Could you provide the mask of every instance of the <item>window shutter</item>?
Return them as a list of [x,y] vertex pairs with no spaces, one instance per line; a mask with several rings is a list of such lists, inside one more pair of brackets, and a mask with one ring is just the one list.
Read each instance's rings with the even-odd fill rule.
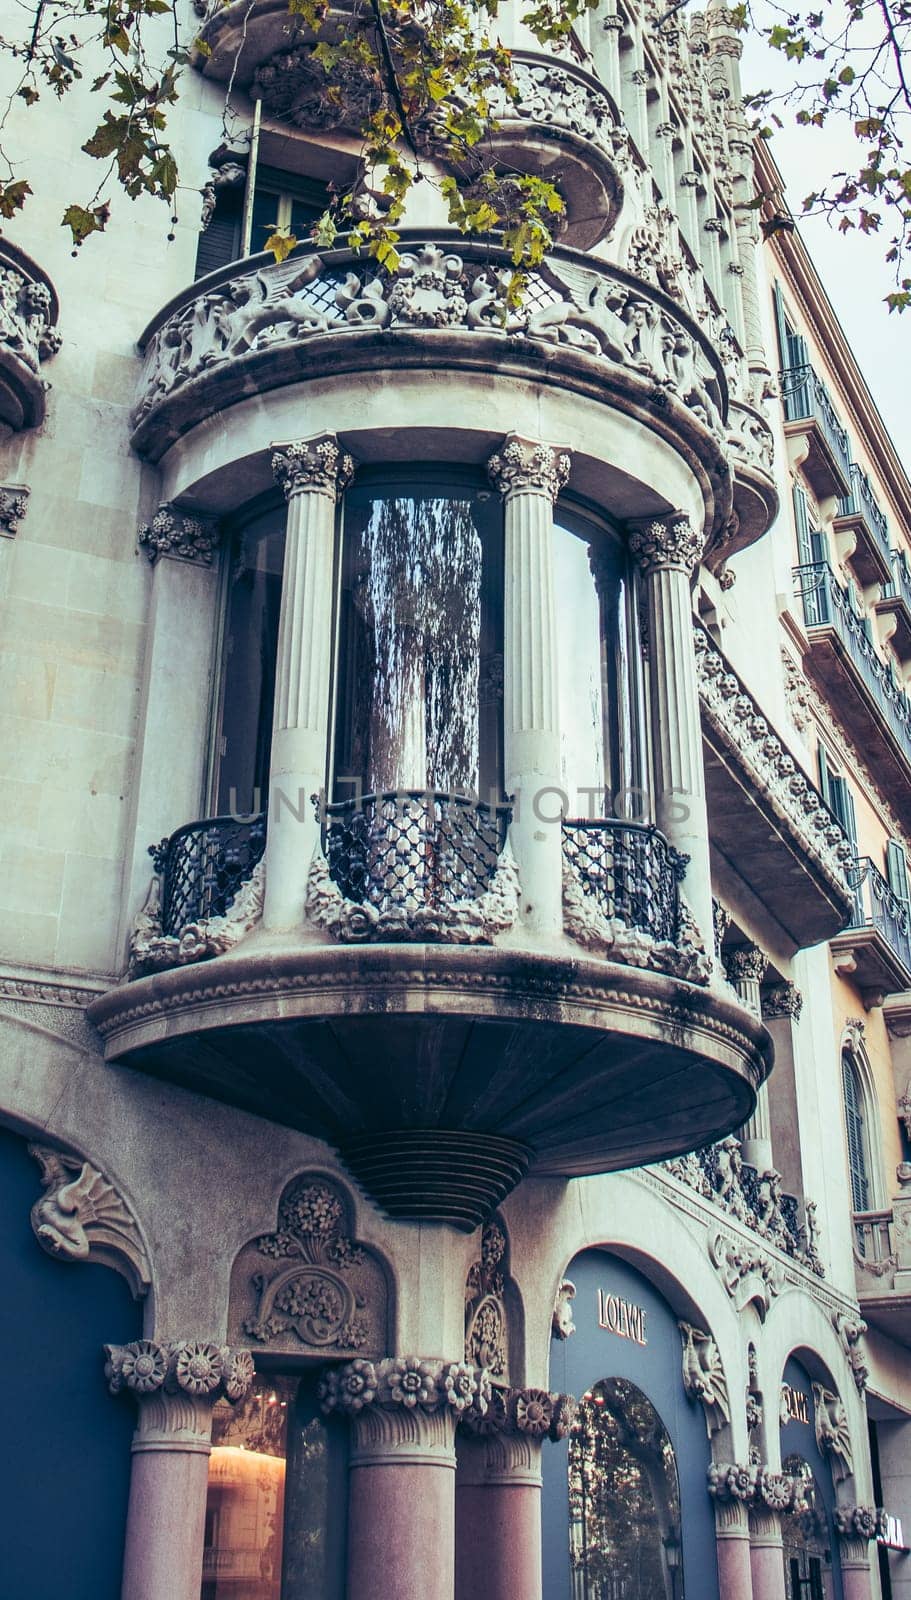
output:
[[830,790],[828,762],[824,746],[819,744],[817,752],[820,791],[824,802],[828,809],[832,811],[832,803]]
[[907,903],[911,898],[909,891],[909,882],[907,862],[904,848],[898,840],[890,840],[887,846],[886,857],[886,866],[888,882],[897,899]]
[[780,285],[776,279],[773,290],[774,308],[777,338],[779,347],[780,367],[784,369],[789,365],[788,354],[788,335],[783,296]]
[[215,211],[208,227],[199,237],[195,273],[197,279],[239,258],[240,232],[243,209],[243,188],[222,189],[218,192]]
[[861,1090],[857,1072],[849,1056],[846,1052],[842,1058],[843,1087],[853,1208],[856,1213],[869,1210],[869,1182],[866,1160]]
[[811,545],[807,499],[806,492],[800,484],[794,483],[792,490],[799,559],[801,566],[811,563],[814,559]]

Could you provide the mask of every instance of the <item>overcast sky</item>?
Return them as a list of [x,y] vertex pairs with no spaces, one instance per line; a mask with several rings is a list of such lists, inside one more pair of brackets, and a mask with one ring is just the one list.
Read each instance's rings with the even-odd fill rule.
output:
[[[889,312],[883,297],[896,287],[893,269],[883,260],[887,246],[883,239],[854,232],[842,235],[823,218],[808,218],[800,222],[800,230],[907,472],[911,473],[911,309],[901,314]],[[794,215],[800,217],[804,195],[820,187],[835,170],[843,170],[856,159],[857,144],[849,127],[820,129],[795,126],[784,110],[785,129],[776,132],[770,148],[786,182],[788,200]],[[781,85],[783,58],[754,36],[747,38],[742,69],[745,90]]]

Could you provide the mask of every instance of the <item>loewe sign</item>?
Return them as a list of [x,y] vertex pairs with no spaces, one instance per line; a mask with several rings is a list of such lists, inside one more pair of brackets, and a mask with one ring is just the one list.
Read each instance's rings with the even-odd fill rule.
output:
[[782,1414],[789,1419],[808,1425],[810,1422],[808,1397],[785,1382],[782,1386]]
[[646,1326],[646,1311],[616,1295],[607,1294],[599,1288],[598,1292],[598,1326],[622,1338],[628,1339],[642,1346],[647,1345]]

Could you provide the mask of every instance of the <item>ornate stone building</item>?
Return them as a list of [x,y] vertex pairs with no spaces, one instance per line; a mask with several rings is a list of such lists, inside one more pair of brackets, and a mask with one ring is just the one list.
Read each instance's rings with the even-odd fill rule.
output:
[[[123,1600],[866,1600],[911,1594],[900,1522],[910,1528],[911,936],[906,852],[911,826],[911,488],[797,234],[779,227],[761,247],[756,184],[784,211],[767,153],[754,153],[739,97],[739,39],[728,16],[604,0],[560,51],[542,55],[511,0],[500,8],[519,83],[491,138],[498,168],[551,176],[567,203],[560,240],[511,307],[506,252],[452,232],[433,183],[415,186],[393,277],[362,254],[300,245],[280,266],[258,249],[276,221],[301,231],[356,171],[369,85],[325,82],[304,20],[274,0],[236,0],[203,16],[195,67],[172,119],[188,201],[167,251],[152,206],[71,262],[55,219],[82,156],[59,162],[63,121],[10,118],[42,172],[42,195],[3,238],[0,346],[3,813],[0,822],[0,1153],[7,1304],[0,1340],[12,1397],[4,1593],[41,1600]],[[221,122],[228,79],[239,111],[230,142]]]

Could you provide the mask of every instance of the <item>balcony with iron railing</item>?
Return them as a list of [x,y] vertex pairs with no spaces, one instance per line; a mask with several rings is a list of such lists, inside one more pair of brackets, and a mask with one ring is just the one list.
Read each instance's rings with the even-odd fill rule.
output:
[[911,657],[911,568],[904,550],[892,549],[890,553],[891,561],[889,581],[884,585],[880,599],[875,604],[874,608],[878,617],[893,620],[894,624],[890,641],[902,661],[907,662]]
[[855,908],[850,925],[830,943],[837,969],[849,977],[859,988],[866,1004],[881,1004],[886,995],[901,992],[911,987],[911,905],[897,897],[886,880],[869,857],[858,857],[855,874]]
[[[895,681],[875,645],[870,624],[856,610],[846,589],[839,583],[827,561],[800,565],[794,571],[810,645],[809,665],[828,691],[842,723],[865,751],[892,794],[905,804],[911,765],[911,702]],[[883,736],[878,741],[870,738],[875,729]]]
[[839,419],[829,391],[808,362],[782,370],[780,374],[781,393],[785,418],[785,433],[790,436],[805,432],[808,442],[808,453],[802,469],[818,498],[850,496],[852,489],[850,444],[847,432]]
[[851,488],[848,495],[840,499],[838,513],[833,525],[836,533],[844,533],[855,538],[854,548],[847,557],[864,587],[875,583],[888,584],[892,578],[892,565],[888,521],[876,498],[868,476],[856,461],[850,463]]

